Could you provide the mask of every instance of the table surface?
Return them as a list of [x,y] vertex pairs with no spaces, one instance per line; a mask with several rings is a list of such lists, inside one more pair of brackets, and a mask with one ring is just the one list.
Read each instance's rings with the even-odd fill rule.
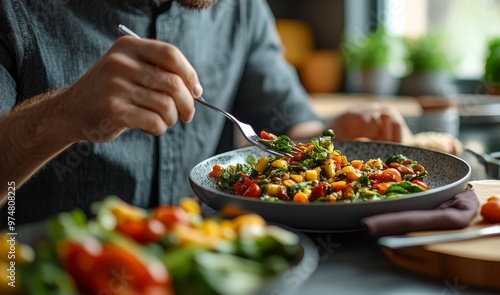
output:
[[[480,295],[499,294],[500,290],[486,290],[460,284],[460,278],[449,279],[445,278],[437,279],[414,273],[400,268],[392,264],[385,256],[375,240],[369,237],[366,232],[352,232],[348,233],[307,234],[309,238],[315,242],[319,257],[318,267],[311,277],[298,286],[293,279],[300,280],[300,271],[291,276],[289,283],[290,287],[286,292],[276,292],[275,294],[364,294],[402,295],[445,294],[465,295],[469,294]],[[500,195],[500,180],[488,180],[489,182],[494,181],[498,189],[491,194]],[[475,181],[474,186],[479,189],[482,181]]]

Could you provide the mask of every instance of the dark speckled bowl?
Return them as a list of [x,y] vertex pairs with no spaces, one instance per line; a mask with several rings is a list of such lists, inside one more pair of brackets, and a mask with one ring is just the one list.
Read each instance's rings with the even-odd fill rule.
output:
[[348,160],[380,158],[384,160],[390,156],[397,154],[402,154],[421,163],[428,170],[429,174],[427,181],[431,188],[429,191],[414,194],[394,199],[354,203],[321,203],[301,204],[290,202],[268,202],[257,199],[238,196],[225,193],[218,189],[214,180],[208,176],[214,164],[226,165],[246,162],[247,156],[252,155],[257,159],[267,154],[256,147],[250,147],[239,149],[214,156],[198,164],[190,172],[190,183],[194,192],[199,199],[213,209],[218,210],[227,205],[234,205],[246,210],[259,214],[269,221],[285,225],[299,230],[324,232],[358,230],[362,229],[360,222],[362,218],[379,214],[407,210],[432,209],[454,196],[465,188],[470,178],[471,168],[465,161],[458,157],[448,154],[427,149],[382,142],[361,142],[339,141],[335,143],[335,148],[340,150],[347,156]]

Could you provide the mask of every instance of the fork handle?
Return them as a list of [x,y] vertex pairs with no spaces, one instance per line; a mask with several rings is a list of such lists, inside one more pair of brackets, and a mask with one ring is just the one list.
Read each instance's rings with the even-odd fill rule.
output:
[[199,99],[195,99],[196,101],[205,105],[210,108],[219,112],[223,114],[229,119],[237,124],[240,123],[236,118],[229,113],[218,107],[207,101],[202,97],[197,98]]

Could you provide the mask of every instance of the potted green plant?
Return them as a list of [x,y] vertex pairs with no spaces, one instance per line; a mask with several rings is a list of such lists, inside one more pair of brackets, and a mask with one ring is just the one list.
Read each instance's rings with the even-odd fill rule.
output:
[[488,51],[486,56],[484,74],[484,80],[486,84],[489,93],[493,94],[500,95],[500,37],[490,39],[488,43]]
[[409,96],[425,96],[429,95],[436,96],[448,96],[456,93],[452,78],[453,70],[453,59],[450,53],[445,47],[446,34],[441,33],[430,33],[417,38],[407,39],[407,74],[401,81],[399,94]]
[[400,39],[390,34],[385,27],[379,27],[378,29],[356,40],[358,42],[344,42],[342,48],[344,63],[351,72],[351,75],[357,84],[356,86],[360,91],[377,95],[394,95],[397,89],[398,81],[393,70],[402,62],[402,55],[401,50],[403,47]]

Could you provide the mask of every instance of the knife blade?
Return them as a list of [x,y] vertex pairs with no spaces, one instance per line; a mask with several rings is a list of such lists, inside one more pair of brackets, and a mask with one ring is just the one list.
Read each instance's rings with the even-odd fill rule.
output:
[[500,225],[496,225],[473,230],[469,230],[456,232],[435,234],[419,236],[390,236],[379,238],[377,242],[379,245],[394,249],[438,243],[472,239],[482,237],[500,234]]

